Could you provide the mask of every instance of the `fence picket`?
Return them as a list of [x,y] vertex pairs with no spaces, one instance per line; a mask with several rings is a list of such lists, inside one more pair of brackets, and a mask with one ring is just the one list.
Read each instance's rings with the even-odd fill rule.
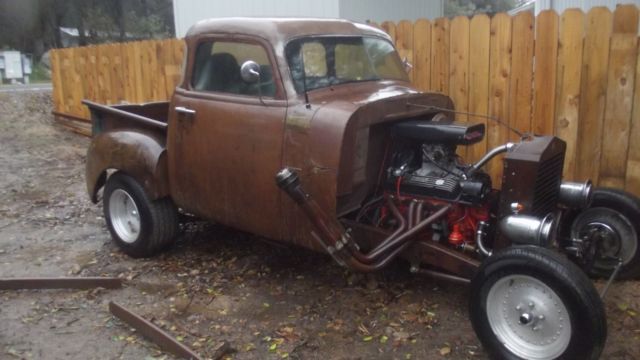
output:
[[[522,132],[531,132],[532,102],[533,65],[534,43],[534,18],[532,12],[522,12],[513,17],[512,22],[512,62],[509,90],[510,88],[508,122],[510,126]],[[519,140],[516,134],[510,132],[509,137],[512,141]]]
[[[503,13],[495,15],[491,20],[490,45],[490,56],[489,73],[490,79],[489,114],[494,117],[499,119],[505,121],[508,114],[509,94],[509,80],[511,68],[511,18],[506,14]],[[488,148],[492,148],[505,143],[508,139],[508,130],[498,122],[490,121],[487,125]],[[502,167],[501,157],[488,163],[487,167],[492,177],[494,186],[501,187]]]
[[434,21],[432,28],[431,55],[431,75],[430,90],[440,92],[445,94],[449,93],[449,36],[449,20],[446,18],[439,18]]
[[640,141],[637,140],[640,139],[640,86],[638,86],[640,79],[640,56],[636,63],[635,82],[636,84],[634,93],[632,114],[631,121],[629,153],[626,168],[626,182],[625,186],[626,190],[636,194],[640,194]]
[[[476,114],[484,115],[488,114],[489,94],[489,75],[490,45],[490,18],[484,14],[474,16],[470,22],[470,48],[469,53],[473,55],[473,61],[470,61],[469,76],[469,112]],[[487,152],[487,135],[482,141],[469,147],[467,154],[470,161],[477,161]],[[488,126],[487,119],[483,117],[472,117],[468,121],[475,123],[484,123],[488,131]]]
[[580,122],[578,132],[578,136],[581,141],[576,144],[576,178],[581,179],[590,179],[598,184],[601,152],[602,128],[602,121],[604,112],[607,83],[607,70],[609,55],[609,40],[612,29],[612,15],[607,7],[597,7],[590,10],[587,15],[586,32],[584,43],[581,88]]
[[[410,64],[414,65],[414,31],[413,24],[406,20],[402,20],[404,21],[400,21],[396,29],[396,33],[395,44],[401,59],[405,60],[406,59]],[[414,79],[414,72],[411,68],[408,73],[410,79],[413,83]]]
[[608,70],[608,75],[602,144],[602,154],[600,164],[600,184],[604,186],[624,188],[629,142],[630,125],[635,75],[635,68],[637,57],[637,41],[638,11],[635,6],[619,6],[614,13],[614,29],[611,39]]
[[558,47],[558,15],[553,11],[548,10],[540,13],[537,18],[536,27],[535,59],[534,80],[534,97],[532,127],[533,131],[538,134],[552,134],[554,130],[556,71]]
[[431,54],[431,21],[424,19],[416,20],[414,27],[414,66],[413,70],[414,76],[414,84],[419,90],[426,91],[430,88]]
[[560,21],[560,41],[557,70],[558,70],[556,90],[557,94],[556,101],[555,134],[567,143],[563,174],[566,180],[575,180],[576,154],[576,145],[578,141],[579,112],[580,108],[580,82],[582,71],[584,27],[584,13],[578,9],[571,9],[564,12]]

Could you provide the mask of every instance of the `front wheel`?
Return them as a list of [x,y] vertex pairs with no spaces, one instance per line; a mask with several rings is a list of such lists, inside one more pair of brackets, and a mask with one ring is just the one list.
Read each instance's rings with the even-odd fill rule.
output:
[[551,250],[530,246],[510,247],[488,258],[482,265],[471,283],[470,316],[474,330],[492,359],[533,359],[540,360],[563,359],[597,359],[603,349],[606,338],[606,319],[603,304],[597,292],[588,278],[577,266]]

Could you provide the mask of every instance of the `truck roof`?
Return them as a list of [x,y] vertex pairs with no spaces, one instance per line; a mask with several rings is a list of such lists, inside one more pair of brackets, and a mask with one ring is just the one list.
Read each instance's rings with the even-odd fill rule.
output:
[[249,17],[230,17],[228,18],[214,18],[200,21],[193,25],[186,34],[186,38],[210,34],[243,34],[261,37],[274,44],[280,42],[285,43],[294,38],[316,35],[377,36],[391,41],[389,35],[379,29],[372,26],[341,19],[307,18],[271,18]]

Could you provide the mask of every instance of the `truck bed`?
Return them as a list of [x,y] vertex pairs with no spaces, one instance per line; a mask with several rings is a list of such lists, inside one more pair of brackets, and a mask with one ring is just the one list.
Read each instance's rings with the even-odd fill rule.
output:
[[169,102],[165,101],[139,104],[105,105],[86,100],[82,101],[89,109],[91,113],[92,127],[92,133],[94,136],[99,133],[108,130],[118,128],[134,128],[143,127],[166,132],[169,110]]

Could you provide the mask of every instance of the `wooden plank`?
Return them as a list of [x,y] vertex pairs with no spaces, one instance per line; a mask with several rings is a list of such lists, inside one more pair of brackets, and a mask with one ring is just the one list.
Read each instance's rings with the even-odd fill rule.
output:
[[110,44],[110,61],[112,96],[114,103],[121,103],[125,101],[124,92],[124,71],[122,56],[122,46],[120,43]]
[[614,12],[613,33],[624,33],[637,34],[638,30],[638,24],[639,14],[637,6],[634,4],[626,4],[624,5],[618,4]]
[[615,9],[613,21],[614,29],[611,39],[609,58],[606,102],[603,129],[602,155],[600,165],[599,185],[608,187],[625,188],[627,157],[629,146],[630,125],[635,76],[635,68],[637,60],[637,39],[638,11],[635,6],[620,6]]
[[[401,59],[408,61],[412,66],[414,63],[414,50],[413,46],[414,42],[414,34],[413,25],[410,21],[406,20],[401,20],[398,24],[396,32],[395,44]],[[413,83],[414,79],[414,73],[413,69],[408,71],[409,80]]]
[[109,65],[110,60],[108,52],[109,51],[108,47],[103,45],[97,47],[97,62],[98,76],[97,89],[99,96],[99,102],[107,104],[112,104],[111,98],[110,63]]
[[[489,114],[494,117],[499,119],[505,121],[508,114],[509,94],[509,80],[511,68],[511,18],[505,13],[500,13],[491,18],[490,47],[490,55],[489,74],[490,80],[489,87]],[[488,133],[487,146],[491,148],[504,144],[508,139],[508,130],[500,124],[491,120],[488,124],[487,135]],[[487,168],[492,178],[494,188],[500,188],[502,179],[502,156],[495,158],[488,163]]]
[[164,65],[163,72],[165,79],[165,99],[170,99],[174,90],[176,82],[176,78],[179,73],[178,67],[176,65],[174,61],[174,39],[170,39],[163,41],[162,46],[163,59]]
[[125,100],[130,103],[134,102],[135,96],[135,76],[134,71],[135,71],[132,67],[132,59],[130,56],[130,50],[133,45],[134,47],[136,43],[130,42],[121,44],[122,67],[123,77],[123,96]]
[[391,38],[394,42],[396,38],[396,24],[390,21],[383,21],[381,25],[382,30],[386,32]]
[[555,125],[555,134],[567,143],[563,173],[566,180],[580,180],[575,177],[576,166],[576,146],[579,141],[578,136],[580,101],[580,84],[582,71],[583,49],[583,41],[585,33],[585,15],[580,9],[569,9],[562,14],[560,21],[560,41],[558,53],[557,78],[556,92],[557,90]]
[[81,102],[84,97],[84,85],[83,76],[85,72],[86,62],[86,57],[85,59],[83,48],[80,47],[76,48],[70,48],[74,61],[73,68],[73,72],[69,74],[69,79],[72,83],[72,94],[71,115],[83,117],[86,109],[82,106]]
[[[470,47],[469,53],[473,55],[473,61],[470,61],[469,70],[469,112],[477,114],[488,115],[489,82],[490,38],[490,18],[484,14],[480,14],[473,17],[470,22]],[[467,152],[467,158],[471,161],[477,161],[487,152],[487,136],[480,142],[468,147]],[[480,117],[470,117],[470,121],[476,123],[482,123],[487,126],[487,119]]]
[[[449,94],[454,103],[455,109],[467,113],[469,110],[468,102],[469,98],[469,19],[465,16],[458,16],[453,19],[450,24],[450,54],[449,58],[450,62],[449,67]],[[466,159],[467,153],[467,146],[459,146],[456,151],[459,156]],[[465,114],[455,114],[455,120],[463,122],[469,122],[469,117]]]
[[98,67],[99,59],[99,52],[97,46],[93,45],[88,47],[88,61],[89,71],[87,74],[87,81],[91,84],[87,91],[87,99],[100,102],[101,100],[101,95],[100,95],[97,87],[99,75],[99,65]]
[[52,75],[51,73],[53,91],[52,89],[52,98],[54,111],[59,111],[63,110],[63,104],[62,81],[61,73],[60,50],[56,49],[51,51],[51,59]]
[[[450,52],[449,93],[455,105],[456,109],[464,112],[468,112],[469,73],[469,20],[467,17],[459,16],[451,20],[450,29]],[[464,122],[468,121],[468,116],[463,114],[457,114],[456,119]]]
[[449,58],[450,36],[449,18],[439,18],[434,21],[432,29],[432,39],[431,43],[432,47],[431,56],[431,75],[430,90],[447,94],[449,93]]
[[155,56],[155,46],[152,40],[144,41],[143,53],[143,57],[139,67],[142,72],[142,87],[144,90],[144,95],[143,102],[154,101],[155,99],[155,91],[157,62]]
[[639,197],[640,195],[640,141],[637,140],[640,139],[640,86],[637,85],[640,84],[640,56],[636,62],[635,84],[636,83],[633,102],[634,103],[631,120],[630,139],[631,139],[629,149],[626,171],[626,176],[625,189]]
[[75,71],[74,66],[73,55],[70,49],[65,49],[60,52],[63,54],[62,61],[62,70],[61,74],[63,74],[63,112],[73,114],[73,104],[74,100],[73,95],[73,90],[74,82],[72,78]]
[[586,33],[584,43],[581,88],[580,122],[578,132],[578,137],[581,141],[577,144],[576,157],[576,178],[581,179],[591,179],[594,183],[598,183],[599,170],[600,166],[602,131],[602,122],[605,106],[605,97],[607,86],[607,70],[609,54],[610,38],[612,30],[612,15],[607,7],[595,7],[590,10],[586,17]]
[[[535,18],[531,12],[521,12],[512,18],[512,61],[510,83],[509,109],[508,122],[511,127],[524,133],[531,132],[533,68],[534,44],[534,26]],[[519,140],[518,135],[510,131],[509,136],[510,140],[515,141]]]
[[424,19],[420,19],[415,22],[414,29],[414,61],[415,61],[413,70],[414,74],[414,86],[423,91],[427,91],[430,87],[431,55],[431,21]]
[[133,46],[129,55],[132,56],[132,62],[131,67],[135,75],[135,102],[138,103],[143,102],[145,97],[145,86],[143,83],[143,73],[141,69],[142,68],[141,64],[143,60],[143,56],[144,50],[142,42],[137,42],[135,47]]
[[558,16],[556,12],[551,10],[541,12],[537,17],[536,26],[535,61],[534,76],[534,99],[532,125],[534,133],[542,135],[552,135],[554,130],[555,102],[556,72],[558,48]]

